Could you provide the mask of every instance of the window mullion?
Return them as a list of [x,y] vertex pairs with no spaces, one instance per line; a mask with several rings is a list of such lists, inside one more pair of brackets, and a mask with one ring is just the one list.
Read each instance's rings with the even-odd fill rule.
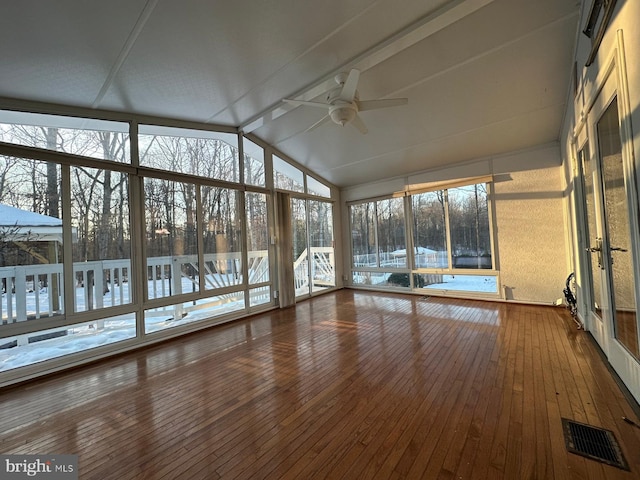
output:
[[379,241],[378,235],[379,225],[378,202],[374,202],[374,218],[375,222],[374,237],[375,246],[376,262],[377,268],[381,268],[380,256]]
[[489,234],[492,264],[492,270],[495,271],[497,266],[496,252],[495,243],[495,224],[493,219],[494,203],[494,183],[486,183],[487,193],[486,203],[486,207],[488,212]]
[[63,289],[64,312],[67,319],[72,318],[75,310],[75,304],[74,299],[75,291],[73,267],[73,224],[71,216],[71,177],[69,165],[61,165],[61,181],[63,234]]
[[[415,250],[413,232],[413,213],[410,196],[406,196],[403,198],[404,208],[405,240],[405,248],[407,253],[406,260],[406,268],[413,270],[415,267]],[[410,284],[413,288],[412,281],[412,274],[410,277]]]
[[446,241],[448,260],[448,270],[450,271],[452,268],[452,249],[450,227],[449,209],[448,194],[448,190],[444,190],[443,193],[444,208],[445,220],[445,225]]
[[201,184],[195,184],[196,192],[196,235],[197,249],[199,286],[198,290],[201,295],[205,289],[205,270],[204,247],[204,222],[201,192]]

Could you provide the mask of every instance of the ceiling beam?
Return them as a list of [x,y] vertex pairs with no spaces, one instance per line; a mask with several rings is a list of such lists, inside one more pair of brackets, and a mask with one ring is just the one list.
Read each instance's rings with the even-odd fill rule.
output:
[[[476,11],[493,2],[495,0],[452,0],[440,8],[420,18],[399,31],[353,58],[332,71],[322,80],[318,80],[306,86],[289,97],[298,100],[309,101],[319,96],[335,86],[334,76],[343,71],[356,68],[362,72],[372,68],[382,62]],[[247,133],[251,132],[278,118],[288,112],[298,107],[284,104],[280,101],[261,112],[240,126],[240,130]]]
[[101,103],[127,58],[136,41],[157,5],[160,0],[148,0],[145,5],[132,30],[126,40],[104,83],[92,104],[92,108],[99,108]]

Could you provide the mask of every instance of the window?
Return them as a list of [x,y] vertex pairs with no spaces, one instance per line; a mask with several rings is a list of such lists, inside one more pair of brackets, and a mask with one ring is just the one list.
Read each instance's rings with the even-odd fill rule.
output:
[[405,221],[403,199],[398,197],[374,202],[352,205],[350,209],[353,255],[353,266],[358,267],[407,268],[407,259],[405,239]]
[[[493,260],[487,184],[481,183],[465,186],[413,194],[406,206],[412,211],[405,223],[404,199],[399,197],[350,205],[350,224],[352,240],[352,284],[362,286],[428,289],[445,293],[451,291],[498,295],[497,275],[493,270]],[[413,247],[407,250],[404,234],[407,230],[412,232]]]
[[403,268],[407,267],[407,258],[405,238],[405,225],[404,206],[402,198],[393,198],[376,202],[377,218],[377,233],[380,267]]
[[284,160],[274,155],[273,162],[274,188],[297,192],[304,192],[304,175],[301,171]]
[[245,197],[245,207],[247,230],[248,257],[249,277],[248,281],[250,285],[264,284],[270,281],[269,260],[269,238],[268,211],[267,207],[268,197],[266,194],[253,192],[246,192]]
[[152,299],[199,291],[199,268],[197,238],[196,197],[196,188],[194,184],[154,178],[145,178],[144,185],[146,228],[147,277],[148,281],[147,299]]
[[131,271],[131,247],[128,184],[129,177],[126,173],[104,169],[97,169],[85,167],[71,167],[71,214],[74,238],[73,249],[73,261],[74,283],[84,288],[76,288],[74,298],[74,310],[77,312],[131,303],[132,299],[129,280]]
[[145,333],[147,334],[178,327],[197,322],[209,321],[217,317],[244,310],[245,308],[244,291],[238,291],[231,293],[211,296],[193,301],[183,302],[167,306],[148,309],[144,312]]
[[414,268],[448,268],[449,262],[448,257],[446,216],[445,191],[440,191],[421,193],[412,196],[412,203],[414,242]]
[[273,162],[274,187],[278,189],[294,192],[305,193],[318,197],[331,198],[331,188],[317,179],[303,172],[288,162],[273,154],[272,158]]
[[497,277],[494,275],[468,275],[456,273],[455,275],[439,274],[416,274],[416,278],[414,281],[414,288],[423,288],[431,290],[438,290],[444,292],[454,291],[462,292],[489,293],[493,294],[497,293]]
[[[131,313],[114,314],[112,309],[125,306],[132,301],[129,285],[130,263],[130,239],[127,173],[106,169],[83,167],[64,167],[56,163],[0,155],[3,167],[0,191],[0,283],[2,291],[1,301],[0,342],[0,371],[5,371],[136,337],[135,315]],[[81,321],[80,317],[89,310],[101,310],[95,321]],[[70,264],[72,276],[65,276],[64,264]],[[70,217],[70,231],[66,230],[62,221]],[[71,253],[71,257],[64,257],[65,245]],[[7,328],[19,333],[6,335]],[[56,320],[57,326],[52,327],[50,320]]]
[[29,320],[43,320],[64,315],[66,310],[64,300],[62,193],[60,189],[61,170],[60,166],[50,162],[2,156],[3,180],[0,184],[0,273],[2,312],[1,325],[8,325]]
[[[244,237],[238,204],[244,193],[237,189],[150,178],[145,178],[145,204],[147,219],[147,248],[148,300],[165,299],[160,306],[146,309],[144,315],[145,333],[151,333],[192,323],[209,320],[235,312],[246,311],[246,283],[243,262]],[[249,284],[258,284],[263,288],[252,288],[249,293],[249,307],[270,303],[269,267],[266,228],[266,194],[248,192],[246,207],[259,218],[249,222],[247,230],[249,235],[248,270]],[[183,300],[170,298],[183,295]],[[202,218],[198,220],[199,211]]]
[[232,182],[239,182],[238,136],[236,134],[145,125],[139,125],[139,145],[140,165],[165,170]]
[[374,201],[361,204],[353,205],[350,208],[351,229],[353,260],[353,267],[375,267],[379,266],[377,252],[377,239],[375,207],[377,206]]
[[489,219],[487,201],[487,191],[485,183],[448,189],[448,208],[450,228],[453,268],[474,269],[492,269],[492,262]]
[[237,203],[239,191],[225,188],[202,186],[204,255],[205,267],[205,289],[213,289],[242,284],[242,234]]
[[360,271],[354,270],[352,273],[352,285],[379,287],[409,287],[410,285],[409,274],[390,271]]
[[0,372],[6,371],[74,353],[80,352],[125,340],[135,338],[136,332],[135,317],[130,314],[117,316],[109,316],[98,321],[74,324],[56,328],[41,330],[32,335],[20,335],[0,339]]
[[0,111],[0,141],[10,143],[99,159],[125,163],[130,163],[129,127],[128,123],[101,120],[9,111]]
[[243,167],[244,169],[244,183],[251,185],[261,186],[265,186],[264,150],[264,149],[247,139],[243,137],[244,157]]
[[331,196],[330,188],[323,183],[308,175],[307,176],[307,189],[309,194],[310,194],[327,198],[330,198]]
[[[147,341],[145,336],[200,322],[215,323],[273,305],[271,197],[265,186],[271,174],[276,188],[300,193],[294,201],[294,262],[299,267],[300,291],[307,295],[335,286],[334,221],[330,187],[275,155],[271,172],[262,147],[235,133],[139,124],[137,137],[130,137],[130,122],[0,111],[0,310],[0,372],[96,348],[100,355],[118,350],[118,342],[126,341],[128,346]],[[375,263],[380,264],[379,246],[389,252],[404,245],[404,234],[397,230],[404,220],[393,200],[373,206],[372,222]],[[240,159],[238,141],[242,137],[244,156]]]

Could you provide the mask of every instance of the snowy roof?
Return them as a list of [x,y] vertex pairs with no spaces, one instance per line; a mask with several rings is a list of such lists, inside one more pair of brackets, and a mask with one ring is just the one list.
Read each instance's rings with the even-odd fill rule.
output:
[[0,203],[0,241],[53,241],[62,242],[62,220],[57,218],[44,215],[20,209],[6,205]]
[[23,210],[3,204],[0,204],[0,227],[12,227],[17,226],[21,227],[28,226],[62,226],[62,220],[57,218],[44,215],[29,211]]

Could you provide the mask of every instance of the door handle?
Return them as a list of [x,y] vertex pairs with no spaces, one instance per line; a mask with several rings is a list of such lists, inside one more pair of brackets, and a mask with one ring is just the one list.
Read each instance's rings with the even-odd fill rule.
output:
[[610,247],[611,252],[612,251],[627,252],[628,250],[624,248],[620,247]]
[[593,247],[587,247],[586,250],[587,251],[591,253],[597,253],[597,255],[598,267],[603,270],[604,269],[602,253],[602,247],[603,243],[601,238],[596,238],[594,243],[597,246]]

